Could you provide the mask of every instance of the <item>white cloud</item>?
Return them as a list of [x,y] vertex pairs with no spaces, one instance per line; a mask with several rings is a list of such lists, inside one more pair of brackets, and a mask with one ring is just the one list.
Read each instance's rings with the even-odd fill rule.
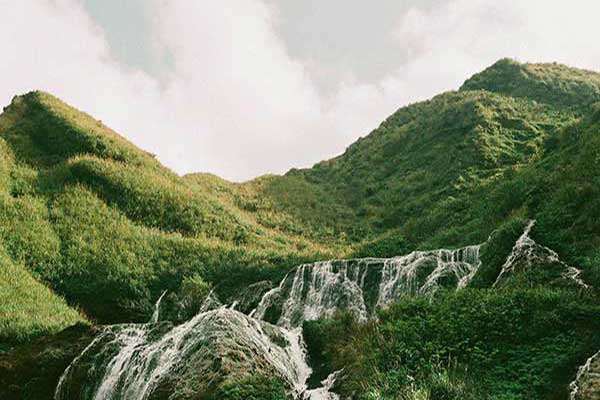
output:
[[234,0],[226,2],[217,1],[189,2],[157,2],[155,12],[160,16],[156,38],[172,55],[174,61],[172,75],[167,87],[168,102],[176,114],[176,118],[192,128],[198,120],[209,124],[210,130],[190,132],[182,142],[195,138],[202,142],[197,154],[186,154],[190,164],[194,157],[205,157],[213,169],[228,176],[247,177],[272,169],[280,171],[311,158],[303,153],[307,150],[306,143],[318,143],[320,138],[315,128],[319,115],[319,98],[302,65],[288,56],[284,45],[273,30],[273,12],[262,3],[252,0]]
[[[164,163],[178,172],[209,171],[236,180],[245,179],[267,172],[282,172],[294,166],[305,166],[338,153],[357,137],[365,134],[401,105],[429,97],[441,91],[458,87],[465,78],[501,57],[510,56],[525,61],[557,61],[592,69],[600,69],[600,49],[595,42],[600,35],[600,27],[595,20],[600,13],[600,4],[594,1],[517,1],[447,0],[427,7],[413,8],[398,17],[396,29],[388,33],[396,38],[397,48],[389,51],[401,51],[410,56],[387,77],[373,82],[355,80],[345,64],[343,71],[314,59],[300,60],[292,58],[277,28],[277,11],[259,0],[202,1],[198,2],[153,0],[146,3],[148,14],[156,16],[150,23],[154,37],[144,39],[154,48],[171,55],[173,69],[157,78],[123,65],[114,59],[102,30],[88,15],[77,0],[0,0],[0,37],[3,43],[3,59],[0,65],[0,102],[7,104],[13,95],[37,88],[49,91],[102,120],[140,146],[157,154]],[[326,92],[322,91],[319,80],[334,80]]]

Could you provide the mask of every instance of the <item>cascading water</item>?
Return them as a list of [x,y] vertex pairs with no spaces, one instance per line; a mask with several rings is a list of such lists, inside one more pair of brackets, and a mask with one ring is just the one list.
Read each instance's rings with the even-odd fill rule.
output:
[[151,320],[152,323],[156,323],[159,321],[160,313],[160,306],[163,298],[167,292],[166,290],[162,292],[162,293],[155,304],[153,314]]
[[498,287],[510,277],[514,273],[517,268],[530,268],[531,266],[538,265],[550,266],[554,265],[560,279],[565,279],[572,282],[581,287],[586,288],[589,286],[580,279],[581,270],[572,266],[566,264],[560,260],[558,255],[554,250],[539,244],[532,239],[530,235],[536,221],[530,220],[521,236],[519,237],[502,267],[500,273],[494,283],[493,287]]
[[[305,392],[305,383],[311,371],[306,363],[304,345],[299,330],[291,331],[278,328],[225,307],[200,313],[188,322],[161,333],[156,324],[129,324],[108,326],[101,334],[67,369],[61,378],[55,394],[55,400],[80,399],[101,400],[116,399],[145,400],[171,372],[182,371],[191,358],[201,356],[202,361],[225,349],[241,349],[242,353],[236,354],[237,362],[245,354],[253,360],[247,360],[249,367],[253,362],[263,366],[266,372],[280,377],[290,385],[298,396]],[[75,393],[73,378],[85,374],[86,386]],[[219,364],[221,360],[212,359],[210,363],[204,363],[206,376],[211,373],[215,363]]]
[[[303,321],[331,316],[338,310],[348,310],[360,319],[367,320],[378,307],[385,307],[404,294],[431,295],[441,288],[460,289],[466,287],[480,266],[480,244],[453,250],[416,251],[404,256],[385,259],[372,258],[349,260],[333,260],[301,265],[290,272],[277,287],[268,291],[249,316],[235,310],[237,301],[228,307],[221,305],[212,291],[198,314],[186,323],[173,327],[166,323],[159,323],[160,303],[165,293],[158,299],[151,322],[147,324],[129,324],[109,326],[78,356],[64,372],[56,389],[55,400],[101,400],[116,399],[143,400],[162,387],[172,374],[182,376],[192,372],[208,383],[218,381],[234,371],[253,371],[257,368],[268,376],[277,376],[287,383],[299,400],[339,400],[331,390],[339,373],[334,373],[322,382],[322,387],[308,390],[307,381],[312,371],[306,360],[306,351],[300,328]],[[560,263],[555,252],[536,243],[528,236],[535,222],[531,221],[515,245],[503,267],[496,284],[512,273],[519,260],[531,261],[542,256],[547,260]],[[579,270],[566,266],[562,275],[578,282]],[[85,382],[78,386],[77,379]]]
[[[570,393],[569,400],[578,400],[590,399],[592,398],[581,392],[586,389],[581,387],[591,384],[584,381],[596,379],[595,380],[600,383],[600,351],[595,354],[586,360],[586,362],[578,369],[575,380],[569,385]],[[591,370],[595,367],[595,371]]]
[[[289,384],[298,398],[304,400],[337,400],[337,396],[330,392],[338,373],[331,374],[320,388],[308,390],[306,381],[312,372],[306,361],[306,351],[300,328],[302,321],[331,315],[338,309],[347,309],[361,319],[367,319],[375,308],[386,305],[403,293],[432,293],[442,286],[464,287],[479,266],[479,246],[471,246],[456,250],[441,250],[426,252],[414,252],[406,256],[386,259],[335,260],[302,265],[286,276],[279,286],[264,295],[257,308],[248,316],[234,310],[235,306],[214,308],[219,304],[212,291],[200,313],[187,322],[165,331],[169,327],[159,323],[160,304],[165,292],[157,300],[151,322],[147,324],[127,324],[108,326],[73,362],[64,372],[56,389],[55,400],[83,399],[98,400],[120,399],[145,400],[172,373],[181,373],[190,359],[201,353],[214,354],[205,348],[244,348],[236,357],[238,364],[245,351],[253,358],[262,358],[260,363]],[[278,298],[282,304],[276,327],[260,320],[269,320],[267,313]],[[74,382],[83,375],[85,384],[79,388]]]
[[479,253],[480,245],[453,250],[417,251],[404,256],[387,259],[372,258],[351,260],[334,260],[301,265],[285,277],[279,286],[266,294],[251,315],[288,328],[301,326],[303,321],[316,319],[333,315],[338,308],[348,310],[362,320],[366,320],[376,308],[386,306],[403,294],[432,294],[441,287],[462,288],[466,286],[480,265]]

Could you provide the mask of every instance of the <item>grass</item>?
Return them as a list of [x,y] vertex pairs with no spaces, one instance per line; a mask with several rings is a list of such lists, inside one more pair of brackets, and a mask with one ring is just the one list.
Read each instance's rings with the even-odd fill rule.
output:
[[14,263],[2,250],[0,257],[0,343],[9,344],[30,340],[38,336],[55,333],[75,323],[85,321],[85,317],[72,308],[68,306],[66,302],[51,290],[32,277],[24,266]]

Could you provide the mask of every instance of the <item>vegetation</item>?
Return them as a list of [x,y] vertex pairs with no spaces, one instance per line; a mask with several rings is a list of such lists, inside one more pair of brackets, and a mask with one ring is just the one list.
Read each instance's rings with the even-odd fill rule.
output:
[[[360,398],[403,399],[403,392],[412,399],[428,398],[435,399],[479,398],[494,399],[530,399],[565,398],[567,387],[577,367],[600,347],[600,306],[597,297],[565,291],[555,291],[547,289],[511,291],[472,289],[442,294],[431,301],[423,298],[405,298],[381,314],[378,322],[359,324],[345,314],[331,320],[306,323],[304,328],[308,343],[313,344],[322,361],[333,369],[344,368],[344,376],[340,390],[343,394],[364,393]],[[447,394],[432,395],[436,390]]]
[[68,306],[65,301],[56,295],[49,289],[33,278],[29,272],[21,265],[15,264],[3,251],[0,255],[0,313],[0,343],[8,344],[32,339],[43,334],[54,333],[83,320],[83,316]]
[[[419,249],[446,248],[486,242],[481,249],[482,266],[468,291],[444,294],[432,300],[408,298],[381,314],[379,321],[361,325],[348,316],[308,323],[304,328],[317,381],[344,365],[341,393],[363,393],[365,399],[419,399],[490,398],[495,399],[564,398],[564,388],[576,365],[599,347],[600,227],[600,74],[553,64],[522,64],[505,59],[467,80],[461,88],[400,109],[368,135],[349,146],[343,154],[307,169],[294,169],[282,176],[266,175],[238,185],[202,172],[181,177],[98,121],[46,93],[34,92],[15,98],[0,117],[0,344],[13,346],[85,320],[102,323],[149,320],[154,301],[167,289],[166,303],[173,310],[184,303],[184,316],[172,311],[168,315],[175,321],[191,314],[211,289],[225,302],[256,281],[269,288],[292,267],[303,262],[334,257],[387,257]],[[557,251],[565,262],[583,269],[583,279],[594,287],[588,294],[547,287],[490,289],[505,259],[528,219],[537,219],[533,238]],[[220,388],[219,398],[280,399],[280,383],[259,379]]]
[[[97,121],[45,93],[33,92],[16,98],[0,117],[0,214],[2,218],[0,238],[9,256],[26,267],[34,276],[98,322],[141,321],[148,319],[154,302],[163,291],[178,292],[184,279],[198,276],[214,286],[225,299],[239,288],[260,279],[279,280],[288,268],[304,260],[329,257],[342,250],[343,246],[324,246],[300,235],[282,231],[260,223],[255,215],[234,205],[236,196],[216,190],[217,179],[201,188],[193,179],[181,178],[162,166],[150,155],[140,150]],[[223,187],[235,191],[235,185],[223,181]]]
[[290,400],[286,387],[281,381],[260,376],[246,378],[241,381],[231,382],[221,385],[217,391],[211,395],[209,400]]

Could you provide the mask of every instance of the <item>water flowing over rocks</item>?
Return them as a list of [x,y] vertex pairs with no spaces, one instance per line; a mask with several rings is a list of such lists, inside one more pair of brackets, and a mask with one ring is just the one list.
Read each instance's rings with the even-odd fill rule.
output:
[[[66,370],[60,380],[55,393],[55,400],[103,400],[123,398],[134,400],[151,399],[157,393],[176,393],[175,398],[189,398],[188,394],[208,392],[214,385],[250,374],[277,377],[286,382],[299,400],[336,400],[337,396],[330,391],[338,374],[332,374],[323,382],[323,387],[307,390],[307,381],[312,371],[308,365],[300,327],[303,321],[331,315],[336,309],[348,309],[362,319],[368,318],[376,307],[386,305],[402,294],[430,294],[442,287],[462,288],[466,285],[479,266],[479,245],[453,250],[441,250],[411,253],[405,256],[386,259],[336,260],[302,265],[288,274],[278,287],[265,293],[251,317],[220,304],[212,292],[198,315],[186,322],[174,327],[168,323],[159,323],[161,295],[156,304],[151,323],[107,326]],[[251,298],[239,304],[256,303],[253,292],[266,290],[263,283],[244,296]],[[270,309],[278,307],[274,299],[280,299],[278,318],[269,318]],[[277,322],[272,325],[262,319]]]
[[527,225],[524,231],[515,244],[494,284],[494,287],[500,287],[510,281],[515,275],[519,274],[521,278],[527,279],[530,286],[539,283],[547,284],[550,283],[570,283],[585,288],[589,287],[580,279],[581,270],[568,265],[559,259],[558,255],[555,251],[537,243],[531,238],[530,234],[535,224],[536,220],[530,220]]
[[161,303],[163,298],[167,292],[166,290],[162,292],[162,293],[155,304],[153,314],[151,320],[152,323],[156,323],[159,321],[160,313],[160,309]]
[[372,258],[349,260],[333,260],[301,265],[286,276],[278,287],[266,293],[258,306],[250,315],[286,327],[298,327],[306,320],[312,320],[333,315],[337,309],[349,310],[361,320],[365,320],[371,316],[376,308],[386,306],[403,294],[432,294],[440,288],[462,288],[466,286],[480,265],[479,253],[480,245],[451,250],[416,251],[404,256],[387,259]]
[[269,281],[261,281],[250,285],[243,290],[236,298],[234,302],[235,306],[235,309],[244,313],[247,314],[251,313],[258,305],[262,299],[265,293],[273,288],[273,283]]
[[167,324],[126,324],[109,326],[79,355],[64,373],[56,390],[55,400],[75,399],[90,400],[124,399],[139,400],[151,398],[153,393],[164,391],[178,394],[174,398],[190,398],[185,395],[193,390],[194,396],[210,391],[211,385],[251,374],[280,377],[300,396],[305,390],[304,383],[310,373],[310,368],[306,365],[303,344],[299,331],[289,331],[249,317],[237,311],[222,307],[218,309],[201,313],[188,322],[172,328]]
[[570,384],[570,400],[600,400],[600,351],[599,351],[585,362],[579,369],[575,380]]
[[[198,314],[183,324],[175,326],[168,322],[159,322],[162,294],[158,300],[150,324],[120,324],[106,327],[63,373],[55,392],[55,400],[164,399],[188,399],[201,397],[219,385],[252,376],[276,377],[285,383],[297,400],[339,400],[331,390],[340,372],[329,375],[318,388],[308,390],[307,383],[312,371],[308,364],[301,328],[303,321],[331,316],[338,310],[348,310],[362,321],[372,317],[377,308],[386,306],[404,295],[431,295],[441,289],[459,290],[467,286],[481,265],[480,250],[484,244],[450,250],[416,251],[406,255],[387,259],[375,258],[324,261],[301,265],[289,272],[277,287],[273,288],[266,282],[259,282],[240,294],[239,298],[228,306],[222,305],[213,292],[208,295]],[[503,286],[511,279],[529,272],[585,286],[579,277],[580,271],[563,263],[555,252],[536,243],[529,235],[536,221],[530,221],[505,262],[493,286]],[[594,359],[583,367],[571,387],[573,393],[583,393],[588,381],[597,386],[596,373],[599,363]],[[545,274],[540,274],[536,267],[543,264]],[[584,397],[571,397],[576,400]]]

